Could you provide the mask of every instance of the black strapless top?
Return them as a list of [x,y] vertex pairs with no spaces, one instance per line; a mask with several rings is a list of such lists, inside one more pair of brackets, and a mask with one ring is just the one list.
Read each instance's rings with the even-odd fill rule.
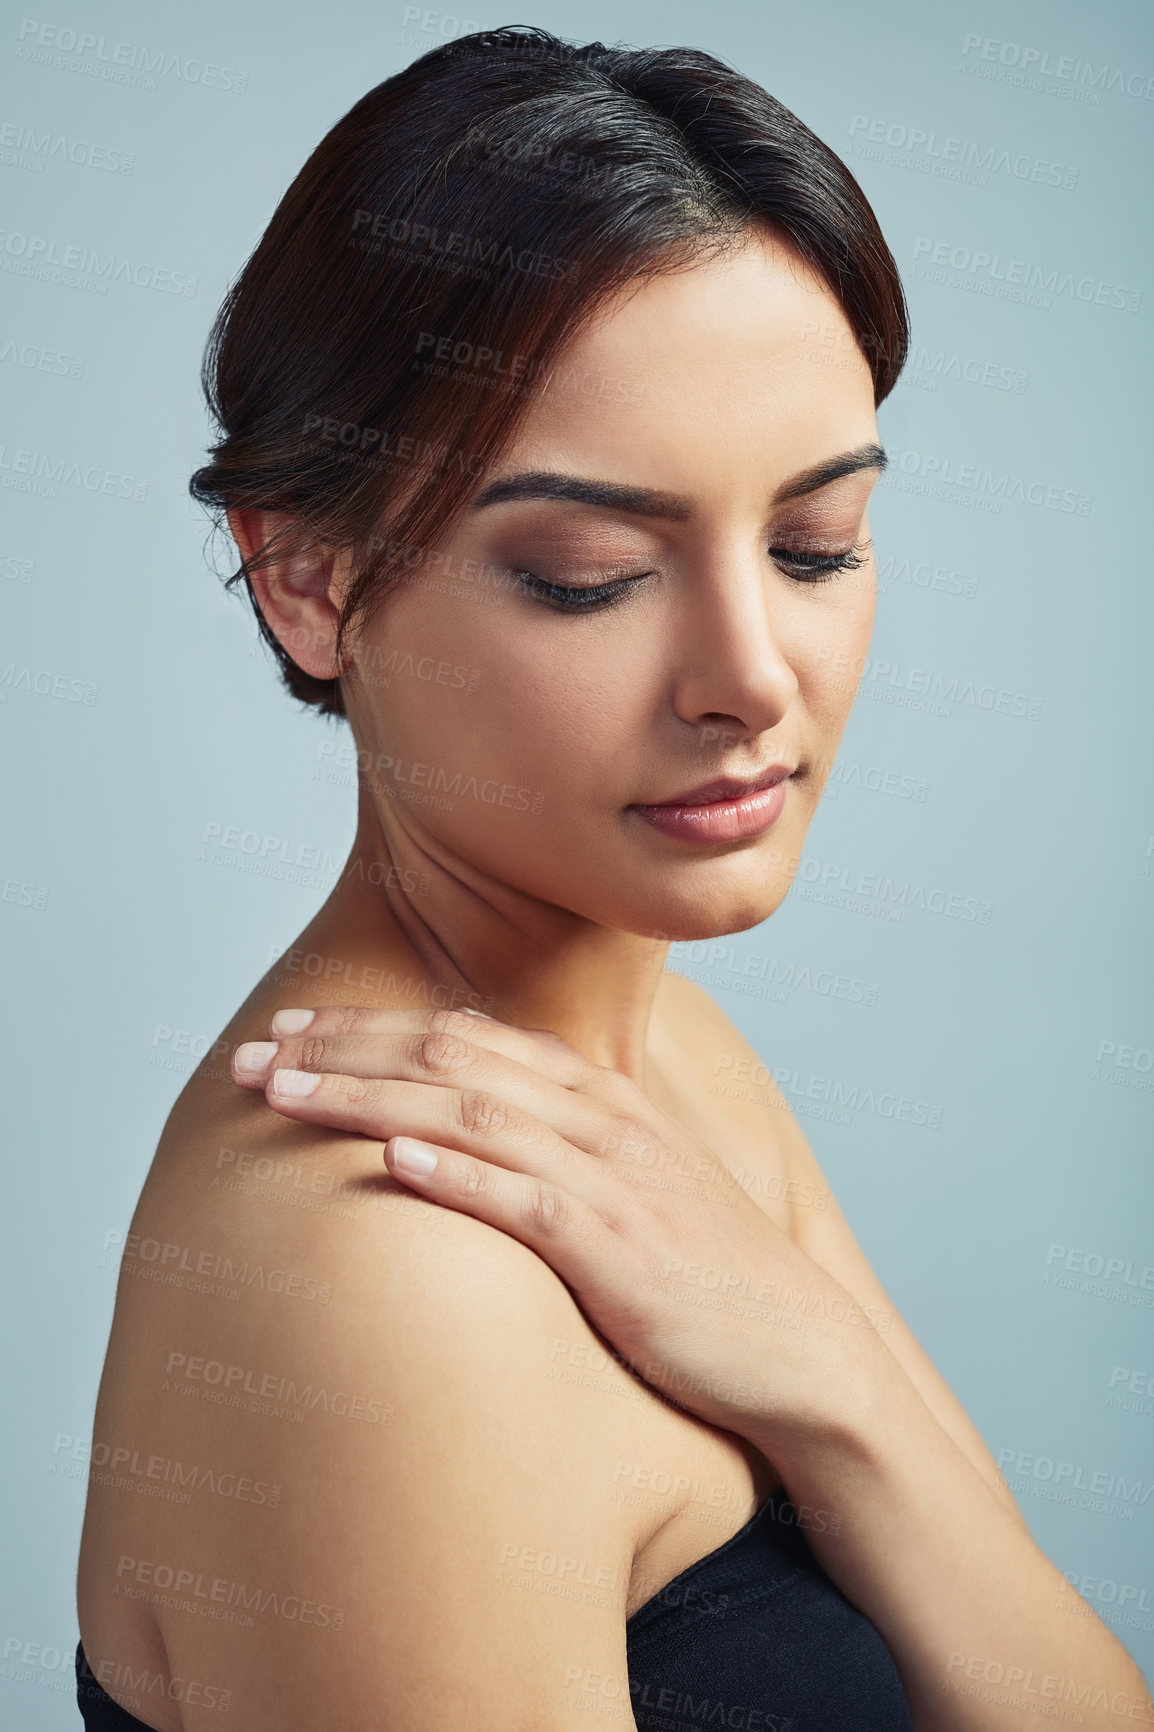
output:
[[[744,1732],[913,1732],[906,1697],[892,1657],[872,1623],[845,1598],[813,1557],[785,1491],[778,1491],[727,1542],[679,1574],[625,1622],[631,1706],[639,1732],[702,1732],[702,1728],[740,1728]],[[150,1732],[149,1728],[108,1696],[87,1666],[82,1645],[77,1650],[78,1701],[87,1732]]]

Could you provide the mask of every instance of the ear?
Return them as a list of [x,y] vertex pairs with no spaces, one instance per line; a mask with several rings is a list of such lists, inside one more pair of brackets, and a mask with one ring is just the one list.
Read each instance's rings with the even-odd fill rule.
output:
[[[287,542],[270,563],[250,572],[249,581],[266,623],[291,658],[305,673],[319,679],[337,679],[342,671],[336,660],[335,646],[341,601],[348,575],[343,559],[315,539],[302,524],[300,538]],[[231,509],[226,513],[230,530],[245,561],[252,559],[272,536],[290,528],[294,520],[289,514],[255,509]]]

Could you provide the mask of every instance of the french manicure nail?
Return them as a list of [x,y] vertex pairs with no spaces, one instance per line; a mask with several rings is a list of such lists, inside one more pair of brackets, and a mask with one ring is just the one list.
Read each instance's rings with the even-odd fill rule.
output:
[[320,1075],[289,1068],[276,1069],[273,1075],[272,1090],[274,1096],[281,1098],[301,1098],[311,1095],[319,1085]]
[[273,1016],[270,1024],[271,1030],[274,1034],[291,1036],[302,1033],[311,1025],[316,1015],[315,1009],[284,1008],[277,1011]]
[[437,1165],[438,1157],[436,1151],[426,1144],[418,1140],[406,1137],[398,1137],[393,1144],[393,1163],[399,1170],[418,1176],[426,1176],[434,1171]]
[[238,1046],[233,1059],[237,1070],[253,1076],[264,1074],[277,1051],[277,1042],[247,1042]]

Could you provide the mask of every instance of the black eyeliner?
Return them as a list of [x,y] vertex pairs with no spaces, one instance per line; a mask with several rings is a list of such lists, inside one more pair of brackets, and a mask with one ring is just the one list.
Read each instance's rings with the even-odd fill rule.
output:
[[[605,610],[623,601],[632,588],[652,573],[646,573],[593,586],[558,586],[524,569],[513,574],[529,593],[544,604],[559,612],[588,613]],[[768,549],[775,563],[797,582],[814,583],[834,579],[843,572],[859,569],[868,558],[868,544],[864,547],[855,546],[839,554],[790,553],[783,549]]]
[[642,575],[616,580],[600,585],[583,587],[555,585],[527,571],[519,571],[514,574],[528,591],[545,604],[563,612],[594,612],[609,608],[623,600],[630,589],[644,580]]

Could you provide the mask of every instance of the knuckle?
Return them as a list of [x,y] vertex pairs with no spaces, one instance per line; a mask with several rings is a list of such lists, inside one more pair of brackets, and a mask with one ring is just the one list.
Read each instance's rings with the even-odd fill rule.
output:
[[345,1098],[348,1105],[355,1108],[371,1108],[377,1099],[378,1089],[376,1082],[370,1079],[354,1078],[347,1085]]
[[468,1062],[469,1050],[467,1042],[450,1033],[432,1032],[417,1037],[415,1056],[419,1068],[434,1074],[442,1074],[462,1067]]
[[629,1114],[613,1114],[607,1123],[603,1149],[605,1154],[642,1165],[652,1165],[655,1161],[661,1140],[647,1127]]
[[364,1022],[364,1012],[359,1007],[343,1007],[336,1013],[338,1030],[343,1035],[350,1035],[360,1032]]
[[468,1161],[465,1165],[460,1178],[460,1193],[467,1198],[474,1198],[485,1195],[490,1188],[490,1172],[482,1161]]
[[301,1040],[298,1058],[298,1068],[308,1071],[321,1071],[324,1067],[324,1058],[329,1046],[323,1037],[310,1037]]
[[492,1095],[479,1090],[464,1090],[457,1096],[457,1112],[461,1127],[470,1136],[493,1136],[508,1129],[511,1115],[507,1105]]
[[563,1193],[554,1186],[541,1180],[532,1180],[527,1188],[522,1207],[522,1215],[525,1222],[530,1228],[539,1233],[552,1235],[563,1231],[569,1224],[571,1217],[571,1208],[568,1200]]
[[428,1022],[430,1030],[435,1033],[455,1036],[459,1039],[468,1039],[475,1022],[461,1010],[445,1007],[437,1007],[429,1015]]

